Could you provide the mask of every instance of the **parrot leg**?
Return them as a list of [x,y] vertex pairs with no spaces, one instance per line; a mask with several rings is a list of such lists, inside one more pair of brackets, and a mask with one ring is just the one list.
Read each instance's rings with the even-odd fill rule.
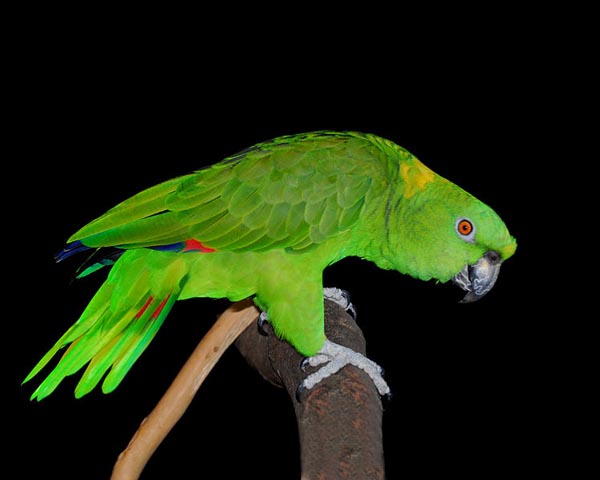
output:
[[[302,391],[311,389],[323,380],[333,375],[347,365],[353,365],[367,373],[375,385],[380,395],[389,397],[391,392],[389,387],[383,378],[383,371],[380,366],[363,355],[347,347],[335,343],[325,339],[323,346],[315,355],[305,358],[300,365],[303,371],[309,366],[314,367],[321,367],[316,371],[310,374],[298,385],[296,396],[299,402]],[[350,300],[349,295],[346,291],[336,288],[323,288],[323,297],[339,305],[356,320],[356,311]],[[259,331],[262,335],[268,335],[265,324],[269,322],[268,314],[263,311],[260,315],[257,323]]]
[[[324,299],[330,300],[339,305],[356,320],[357,316],[356,310],[350,300],[350,296],[347,291],[333,287],[323,288],[323,293]],[[268,314],[264,311],[260,313],[257,323],[259,333],[264,336],[268,336],[267,330],[263,327],[268,323]]]
[[323,365],[319,370],[307,376],[304,380],[298,387],[297,394],[298,399],[303,388],[310,389],[323,380],[336,373],[346,365],[352,365],[363,370],[373,381],[380,395],[385,396],[390,396],[391,392],[389,387],[383,378],[383,370],[380,366],[363,355],[347,347],[326,340],[320,351],[315,356],[307,357],[302,363],[303,370],[308,365],[314,367]]

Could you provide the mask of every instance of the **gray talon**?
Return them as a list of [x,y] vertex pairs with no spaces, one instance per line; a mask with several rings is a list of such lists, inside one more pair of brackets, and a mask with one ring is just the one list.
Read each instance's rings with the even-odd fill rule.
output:
[[301,402],[302,394],[304,391],[303,383],[301,381],[296,388],[295,396],[296,400],[300,403]]
[[310,365],[309,357],[304,357],[300,363],[300,369],[305,373]]
[[355,308],[351,301],[351,297],[350,293],[346,290],[342,289],[340,289],[341,293],[345,298],[348,304],[346,308],[345,307],[346,310],[352,317],[355,321],[357,318],[357,313]]
[[268,332],[266,331],[265,326],[268,322],[268,316],[266,312],[261,312],[261,313],[258,318],[257,323],[258,332],[263,336],[269,336]]

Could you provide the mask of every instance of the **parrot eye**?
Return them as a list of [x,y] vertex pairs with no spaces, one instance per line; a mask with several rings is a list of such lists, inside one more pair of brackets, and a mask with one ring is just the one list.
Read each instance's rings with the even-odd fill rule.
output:
[[465,240],[470,242],[474,242],[475,229],[474,225],[469,219],[465,218],[460,218],[456,223],[456,230],[461,237]]

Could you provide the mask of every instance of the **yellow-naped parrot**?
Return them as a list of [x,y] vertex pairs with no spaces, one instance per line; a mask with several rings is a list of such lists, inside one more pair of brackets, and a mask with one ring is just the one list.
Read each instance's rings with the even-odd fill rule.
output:
[[176,301],[196,297],[229,298],[232,302],[250,298],[265,312],[277,335],[289,342],[314,365],[326,365],[306,379],[303,386],[309,388],[347,363],[356,365],[368,372],[382,395],[390,392],[377,365],[359,354],[326,339],[324,328],[323,270],[346,257],[355,256],[421,280],[453,281],[467,292],[462,302],[473,302],[488,293],[496,281],[501,264],[515,253],[516,242],[501,219],[492,209],[456,185],[433,172],[404,148],[376,135],[353,132],[318,131],[276,138],[253,146],[211,166],[161,183],[125,200],[73,234],[57,260],[88,250],[96,252],[78,276],[83,277],[103,267],[110,268],[109,275],[75,324],[55,344],[24,380],[29,381],[64,347],[68,347],[58,363],[31,396],[39,400],[50,394],[64,378],[86,368],[75,390],[77,398],[91,391],[101,380],[104,393],[115,389],[158,331]]

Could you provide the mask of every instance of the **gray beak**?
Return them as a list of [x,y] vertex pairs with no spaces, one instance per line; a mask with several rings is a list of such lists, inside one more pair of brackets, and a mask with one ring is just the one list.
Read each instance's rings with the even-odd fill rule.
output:
[[481,257],[477,263],[471,266],[467,265],[456,275],[452,279],[454,283],[467,292],[467,293],[459,303],[470,303],[480,299],[492,289],[498,277],[502,261],[499,254],[494,251],[488,251]]

